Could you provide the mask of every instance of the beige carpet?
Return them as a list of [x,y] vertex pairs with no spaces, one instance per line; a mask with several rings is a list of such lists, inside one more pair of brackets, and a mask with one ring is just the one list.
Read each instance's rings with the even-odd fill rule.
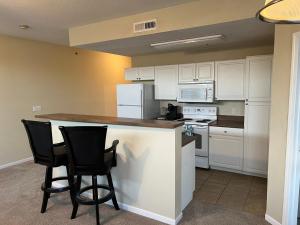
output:
[[[80,206],[77,218],[73,220],[69,219],[72,208],[70,202],[68,193],[53,195],[49,201],[47,210],[45,214],[41,214],[40,211],[42,196],[40,189],[44,174],[44,167],[36,165],[32,163],[27,163],[9,168],[0,171],[0,225],[81,225],[86,225],[95,224],[95,212],[94,207],[84,206]],[[242,210],[232,208],[199,200],[201,192],[200,189],[195,194],[195,198],[184,212],[182,221],[179,224],[186,225],[264,225],[268,224],[264,220],[262,215],[246,212]],[[112,225],[157,225],[162,223],[131,213],[122,210],[117,211],[107,206],[102,205],[100,208],[101,224]],[[197,173],[197,176],[201,176],[201,171]]]

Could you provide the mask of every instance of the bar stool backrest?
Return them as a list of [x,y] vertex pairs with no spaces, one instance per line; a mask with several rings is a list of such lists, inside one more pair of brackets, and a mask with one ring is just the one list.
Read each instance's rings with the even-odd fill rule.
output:
[[52,164],[54,159],[53,150],[53,145],[52,134],[51,123],[49,122],[34,121],[28,120],[22,120],[22,122],[25,128],[27,134],[34,159],[34,162],[37,163],[48,166]]
[[68,155],[70,164],[70,168],[72,173],[81,174],[90,174],[94,172],[105,171],[106,167],[104,163],[104,158],[105,146],[107,130],[107,126],[82,126],[78,127],[59,127],[61,131],[68,149]]

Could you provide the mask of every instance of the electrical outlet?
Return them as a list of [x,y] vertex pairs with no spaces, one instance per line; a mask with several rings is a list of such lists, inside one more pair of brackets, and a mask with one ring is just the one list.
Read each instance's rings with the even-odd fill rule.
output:
[[33,113],[34,112],[38,112],[41,111],[41,106],[39,105],[33,105],[32,108]]

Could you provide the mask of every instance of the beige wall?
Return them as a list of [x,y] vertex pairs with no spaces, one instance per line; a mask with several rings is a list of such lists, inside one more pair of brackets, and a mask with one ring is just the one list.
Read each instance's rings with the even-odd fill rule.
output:
[[[226,50],[219,51],[203,52],[204,53],[198,52],[191,53],[185,52],[176,52],[157,54],[141,56],[136,56],[132,58],[132,64],[134,67],[143,66],[166,65],[170,64],[191,63],[222,60],[237,59],[245,58],[247,56],[266,54],[273,54],[273,46],[260,46],[258,47],[246,48],[242,48]],[[218,106],[219,112],[217,112],[221,115],[244,115],[244,101],[221,101],[214,105]],[[161,104],[162,107],[166,107],[169,101],[162,101]],[[169,102],[178,105],[182,105],[175,102]]]
[[292,34],[295,32],[300,31],[300,25],[277,25],[275,31],[274,59],[273,64],[272,87],[272,101],[271,112],[270,135],[269,160],[268,177],[268,191],[267,210],[267,214],[276,220],[281,223],[282,219],[285,172],[286,147],[287,135],[288,113],[288,108],[291,66],[292,42]]
[[[215,104],[197,104],[197,106],[214,106],[218,107],[218,115],[229,115],[240,116],[244,116],[244,112],[245,108],[244,101],[219,101]],[[181,107],[189,104],[183,103],[179,103],[175,101],[162,101],[160,103],[162,115],[163,114],[167,111],[166,110],[169,102],[170,103],[174,105],[177,105]]]
[[158,26],[156,30],[147,32],[149,34],[171,31],[208,25],[222,23],[244,19],[253,18],[258,9],[264,5],[264,0],[252,0],[248,1],[244,0],[199,0],[188,3],[138,14],[90,24],[69,29],[70,45],[74,46],[119,39],[145,35],[145,33],[133,33],[133,23],[153,19],[157,19]]
[[242,48],[223,50],[219,51],[199,52],[187,52],[179,51],[167,53],[156,54],[140,56],[136,56],[132,57],[132,66],[136,67],[141,66],[167,65],[171,64],[192,63],[210,61],[226,60],[235,59],[241,59],[247,57],[245,56],[250,56],[264,54],[273,54],[273,46],[257,46],[259,47],[246,48]]
[[[31,156],[27,141],[25,137],[25,131],[20,122],[21,118],[33,119],[32,105],[36,104],[42,106],[42,113],[51,113],[60,112],[108,115],[116,115],[116,107],[115,84],[123,82],[123,68],[131,66],[131,59],[126,57],[77,49],[55,45],[21,39],[4,36],[0,36],[0,150],[0,166],[4,164],[25,158]],[[78,55],[73,54],[77,51]]]

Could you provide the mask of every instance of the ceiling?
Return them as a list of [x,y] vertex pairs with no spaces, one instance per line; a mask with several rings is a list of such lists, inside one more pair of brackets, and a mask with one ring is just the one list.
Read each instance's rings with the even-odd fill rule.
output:
[[[79,46],[86,49],[96,50],[101,51],[130,56],[141,55],[161,52],[166,52],[182,50],[191,52],[195,52],[217,50],[227,49],[231,48],[248,47],[267,45],[273,45],[274,39],[274,26],[275,25],[261,22],[254,18],[252,19],[248,19],[237,21],[186,29],[154,34],[135,37],[125,39],[108,41],[104,42]],[[185,46],[181,49],[176,48],[165,50],[159,50],[150,46],[151,43],[163,42],[207,36],[216,34],[222,34],[225,38],[220,40],[208,42],[193,44],[190,46]]]
[[[108,0],[0,0],[0,34],[8,35],[25,38],[58,44],[69,45],[68,34],[68,28],[78,26],[109,19],[135,14],[185,3],[193,1],[194,0]],[[22,30],[17,27],[22,24],[28,24],[32,29],[26,30]]]

